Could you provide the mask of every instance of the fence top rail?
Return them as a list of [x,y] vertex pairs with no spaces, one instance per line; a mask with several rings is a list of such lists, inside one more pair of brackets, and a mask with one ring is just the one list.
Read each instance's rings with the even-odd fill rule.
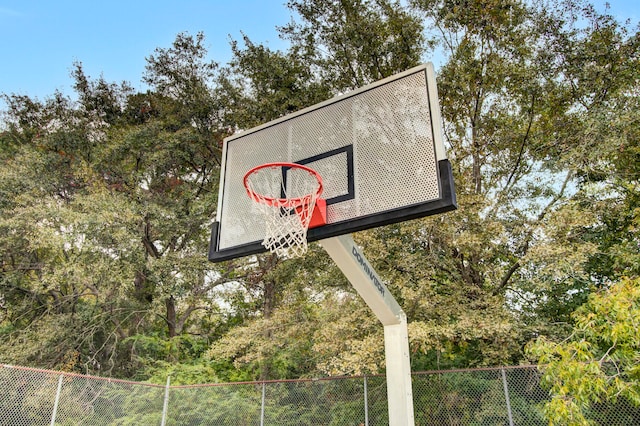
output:
[[[349,379],[357,379],[381,377],[386,377],[381,374],[371,374],[369,375],[347,376],[346,375],[315,378],[287,379],[253,381],[231,382],[181,385],[172,385],[168,387],[171,389],[181,389],[211,387],[218,387],[236,385],[257,385],[268,384],[322,382]],[[71,377],[98,380],[111,383],[116,383],[161,388],[166,388],[166,385],[112,378],[80,374],[76,373],[51,370],[19,366],[15,366],[7,364],[0,364],[0,368],[10,369],[42,373],[57,376]],[[537,365],[519,365],[517,366],[489,367],[461,369],[419,371],[410,373],[414,376],[427,375],[432,375],[469,372],[510,370],[523,369],[538,369]]]
[[89,375],[85,375],[77,373],[68,372],[44,369],[27,367],[10,365],[8,364],[0,364],[1,368],[41,373],[57,376],[61,375],[65,377],[80,378],[103,381],[105,382],[145,386],[163,388],[167,386],[164,385],[120,379],[96,376]]
[[410,373],[413,375],[433,375],[437,374],[458,373],[472,372],[489,371],[514,370],[534,369],[538,369],[538,365],[516,365],[514,366],[483,367],[473,368],[457,369],[437,370],[419,371]]
[[[236,385],[258,385],[267,384],[290,383],[298,383],[317,382],[350,379],[361,379],[365,377],[365,375],[355,376],[346,376],[335,376],[316,378],[285,379],[266,380],[254,381],[233,382],[215,383],[202,384],[180,385],[171,386],[171,388],[185,388],[210,387]],[[366,377],[386,377],[383,375],[366,375]]]
[[[335,376],[316,378],[286,379],[251,381],[228,382],[218,383],[193,384],[185,385],[173,385],[168,387],[174,389],[185,388],[208,387],[216,387],[234,385],[255,385],[281,383],[292,383],[315,382],[348,379],[357,379],[365,377],[364,375],[360,376]],[[31,367],[17,366],[6,364],[0,364],[0,368],[41,373],[56,376],[72,377],[96,380],[125,384],[138,385],[144,386],[165,388],[166,385],[112,378],[88,375],[76,373],[36,368]],[[367,377],[384,377],[384,375],[367,375]]]

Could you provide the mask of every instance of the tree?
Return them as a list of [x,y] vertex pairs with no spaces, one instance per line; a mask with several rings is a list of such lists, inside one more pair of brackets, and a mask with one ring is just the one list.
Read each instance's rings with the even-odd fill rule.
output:
[[[512,1],[470,2],[413,1],[412,5],[422,12],[430,24],[426,27],[440,35],[441,47],[450,56],[440,71],[438,79],[445,134],[456,179],[460,210],[451,215],[453,239],[438,238],[445,260],[452,252],[455,275],[452,280],[467,295],[475,293],[485,306],[503,306],[512,315],[511,326],[521,332],[509,338],[514,348],[527,340],[529,332],[566,336],[570,312],[582,303],[591,288],[587,263],[597,250],[588,232],[598,221],[598,210],[583,200],[589,189],[581,175],[585,164],[595,164],[581,155],[585,144],[597,145],[601,136],[593,133],[588,121],[603,109],[616,111],[611,102],[634,86],[627,69],[636,61],[631,59],[607,73],[610,89],[601,92],[601,86],[590,84],[602,73],[609,56],[633,58],[622,51],[634,50],[635,40],[609,16],[597,14],[589,7],[579,12],[593,23],[580,31],[571,26],[571,18],[560,6],[549,13],[547,5],[535,3],[528,5]],[[609,40],[618,39],[617,52],[612,51]],[[578,71],[591,70],[594,74],[577,76]],[[453,270],[444,263],[440,270]],[[488,358],[495,362],[500,359],[493,355]],[[610,34],[602,38],[600,30]]]
[[294,49],[284,52],[275,52],[262,45],[256,44],[245,35],[243,39],[244,47],[236,40],[231,43],[233,56],[229,65],[223,72],[218,82],[218,94],[225,102],[225,117],[228,121],[229,125],[244,129],[256,126],[330,98],[330,90],[308,64],[308,59]]
[[[237,289],[243,299],[252,298],[260,310],[243,324],[232,329],[212,345],[207,355],[212,360],[229,360],[239,371],[248,371],[252,377],[262,379],[312,377],[325,374],[357,374],[378,372],[384,363],[381,333],[382,329],[370,311],[354,293],[346,279],[319,246],[313,245],[305,258],[282,261],[266,270],[260,270],[260,276],[255,269],[247,269],[248,277],[239,279],[242,286]],[[264,304],[269,300],[261,286],[265,281],[273,283],[277,290],[277,302],[266,312]],[[261,281],[253,281],[254,277]]]
[[302,52],[309,66],[322,76],[332,90],[338,93],[357,88],[417,65],[424,50],[421,21],[396,0],[350,0],[346,1],[326,0],[318,1],[292,0],[286,5],[301,17],[301,22],[294,22],[279,29],[282,35],[291,41],[293,51]]
[[640,354],[640,333],[637,322],[640,317],[640,279],[625,277],[607,289],[590,295],[587,303],[579,308],[573,315],[575,324],[572,336],[560,343],[555,343],[544,337],[539,338],[528,347],[529,353],[537,359],[543,372],[542,380],[544,385],[550,389],[552,398],[545,406],[545,412],[551,424],[574,425],[590,425],[588,411],[593,404],[603,401],[615,402],[619,399],[626,398],[636,405],[640,405],[640,372],[637,361]]
[[[16,95],[6,97],[9,107],[6,133],[1,134],[8,147],[3,152],[2,186],[4,193],[0,225],[3,229],[2,292],[9,305],[3,317],[3,352],[8,361],[131,376],[141,365],[160,359],[179,361],[196,358],[205,348],[186,336],[192,324],[207,324],[206,332],[218,326],[209,317],[215,305],[205,296],[231,272],[208,263],[205,256],[211,218],[215,203],[221,138],[226,133],[217,116],[218,110],[211,89],[214,65],[204,62],[203,37],[180,34],[170,49],[158,49],[149,61],[146,77],[156,90],[134,95],[127,84],[115,85],[86,76],[79,62],[72,73],[78,95],[78,104],[59,94],[44,103]],[[25,342],[34,350],[22,352]]]
[[[280,30],[293,43],[290,50],[311,65],[331,93],[339,93],[415,65],[424,51],[423,40],[440,40],[446,60],[439,72],[440,97],[446,137],[455,174],[460,210],[445,216],[409,222],[357,234],[356,238],[408,314],[414,364],[423,368],[511,363],[523,358],[522,346],[533,334],[567,335],[570,312],[582,303],[590,290],[588,264],[597,247],[590,232],[598,221],[598,211],[584,200],[588,190],[580,172],[585,160],[579,149],[585,141],[575,138],[579,134],[591,142],[599,140],[584,123],[598,109],[581,107],[600,89],[590,83],[594,76],[577,78],[573,74],[595,60],[607,62],[596,54],[612,38],[598,38],[597,32],[581,33],[563,23],[564,13],[547,14],[542,4],[527,5],[510,1],[453,3],[437,1],[413,1],[410,9],[384,2],[293,2],[288,4],[302,18]],[[335,330],[335,335],[354,342],[347,347],[321,344],[324,359],[318,363],[327,372],[340,373],[364,368],[373,353],[382,353],[379,346],[365,352],[359,351],[376,334],[372,331],[357,336]],[[283,102],[267,103],[281,80],[269,79],[280,67],[265,73],[242,74],[242,69],[254,68],[239,60],[245,67],[235,69],[249,88],[262,88],[260,99],[266,108],[255,123],[287,113],[272,106]],[[612,88],[600,103],[608,112],[615,110],[607,102],[632,87],[628,61],[609,76]],[[621,41],[620,48],[634,43],[608,18],[585,10],[582,16],[592,17],[595,29],[611,23],[611,36]],[[317,281],[341,282],[335,271],[320,271],[309,265]],[[253,44],[241,54],[267,52]],[[373,32],[387,35],[363,44]],[[285,293],[289,281],[283,281],[279,291]],[[274,271],[290,267],[276,262]],[[306,285],[323,294],[310,280]],[[265,345],[278,340],[272,333]],[[236,85],[236,93],[251,93]],[[580,81],[579,90],[573,90],[574,81]],[[311,259],[321,259],[323,255],[312,253]],[[582,48],[586,54],[572,54]],[[350,328],[361,330],[354,322]]]
[[[75,110],[68,99],[58,94],[43,104],[21,96],[7,97],[11,118],[5,140],[14,146],[10,154],[3,157],[2,186],[5,192],[1,225],[3,231],[2,272],[2,292],[9,304],[2,319],[4,356],[8,361],[74,368],[82,354],[87,365],[101,364],[105,366],[114,359],[113,346],[121,337],[115,326],[119,320],[119,310],[107,301],[104,306],[96,302],[108,300],[120,282],[119,277],[109,276],[108,270],[127,269],[127,264],[119,264],[92,244],[95,226],[116,220],[112,207],[102,212],[82,207],[105,207],[102,193],[91,193],[95,186],[95,175],[88,166],[96,154],[102,134],[81,111]],[[120,206],[120,220],[127,221],[131,211]],[[94,298],[96,286],[102,289],[101,298]],[[128,247],[124,245],[118,248],[126,252]],[[81,265],[93,265],[93,271],[88,268]]]
[[[223,68],[208,60],[203,35],[179,34],[170,48],[157,48],[147,60],[145,93],[134,93],[127,83],[115,84],[86,76],[79,62],[72,72],[77,102],[57,93],[45,101],[7,94],[8,110],[0,137],[0,262],[0,354],[5,361],[158,380],[169,363],[182,381],[197,381],[196,376],[249,380],[379,371],[382,367],[381,327],[326,255],[316,244],[302,259],[281,259],[268,253],[213,265],[206,260],[209,226],[215,213],[222,139],[228,134],[260,124],[416,65],[437,42],[443,57],[438,83],[446,142],[454,171],[460,209],[456,212],[358,233],[355,238],[409,316],[413,368],[437,368],[519,362],[525,342],[533,335],[560,341],[571,333],[572,313],[592,292],[637,275],[638,143],[638,33],[584,3],[524,3],[508,0],[414,0],[407,4],[383,0],[316,1],[292,0],[288,5],[300,20],[280,29],[291,45],[287,51],[273,51],[246,38],[232,43],[233,59]],[[206,351],[212,368],[200,368]]]
[[[581,119],[571,130],[582,143],[572,149],[562,145],[555,155],[573,155],[580,163],[577,173],[583,189],[578,198],[583,204],[592,206],[596,219],[584,235],[597,248],[585,266],[590,278],[588,300],[571,316],[573,329],[565,340],[543,335],[530,344],[529,352],[540,364],[546,386],[550,389],[552,400],[544,407],[552,424],[589,424],[595,417],[588,409],[598,402],[615,403],[623,399],[638,405],[637,347],[638,263],[638,181],[640,177],[637,158],[638,112],[637,108],[638,42],[638,32],[629,35],[630,27],[619,24],[610,15],[598,13],[587,4],[582,11],[590,18],[588,28],[578,27],[572,30],[580,36],[561,65],[572,82],[572,92],[576,93],[580,102],[575,115]],[[566,33],[557,32],[556,37],[566,39]],[[586,57],[588,65],[578,66]]]

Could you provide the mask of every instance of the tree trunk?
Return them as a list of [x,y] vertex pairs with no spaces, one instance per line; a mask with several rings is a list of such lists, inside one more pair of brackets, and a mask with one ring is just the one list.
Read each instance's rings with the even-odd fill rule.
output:
[[176,311],[175,300],[173,296],[171,296],[165,300],[166,310],[166,320],[168,328],[168,334],[169,338],[173,338],[177,335],[176,328]]

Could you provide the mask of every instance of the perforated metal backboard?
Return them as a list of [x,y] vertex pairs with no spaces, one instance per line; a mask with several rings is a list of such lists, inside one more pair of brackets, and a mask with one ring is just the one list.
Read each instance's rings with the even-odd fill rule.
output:
[[243,177],[248,170],[261,164],[275,162],[291,162],[305,165],[319,172],[322,177],[327,208],[327,225],[308,230],[308,240],[313,241],[456,209],[456,202],[451,170],[442,140],[439,110],[433,65],[425,64],[346,94],[226,138],[223,144],[221,179],[218,206],[211,236],[209,260],[220,261],[265,251],[261,244],[265,230],[264,220],[258,208],[248,196],[243,185]]

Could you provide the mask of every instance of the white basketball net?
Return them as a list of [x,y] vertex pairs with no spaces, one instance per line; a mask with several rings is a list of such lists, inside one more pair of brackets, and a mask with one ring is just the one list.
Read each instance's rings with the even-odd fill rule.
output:
[[266,226],[265,236],[262,245],[271,252],[286,257],[298,257],[307,252],[307,232],[316,201],[321,192],[321,183],[316,175],[302,168],[296,167],[282,169],[282,165],[272,165],[262,168],[256,169],[245,177],[245,183],[249,194],[263,214]]

